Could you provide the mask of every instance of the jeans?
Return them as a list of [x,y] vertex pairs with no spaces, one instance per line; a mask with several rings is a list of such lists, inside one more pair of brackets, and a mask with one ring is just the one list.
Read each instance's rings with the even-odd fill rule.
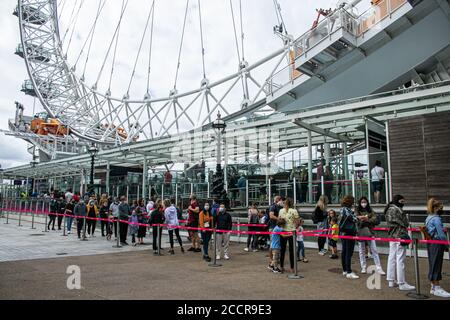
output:
[[427,244],[428,259],[429,263],[429,268],[428,279],[431,281],[438,281],[442,280],[442,268],[445,246],[446,245],[438,244]]
[[[250,244],[252,249],[257,249],[257,235],[255,234],[248,234],[247,243],[247,248],[250,248]],[[249,228],[249,231],[254,231],[256,230],[252,230],[254,229]]]
[[[220,254],[228,255],[229,243],[230,237],[230,233],[216,233],[217,241],[217,255],[222,255]],[[220,248],[220,252],[219,250]]]
[[305,249],[304,242],[302,241],[297,241],[297,258],[305,258]]
[[84,219],[82,218],[77,218],[77,231],[78,237],[80,237],[82,232],[83,232],[84,224]]
[[209,243],[211,239],[212,233],[207,231],[205,232],[201,232],[201,236],[203,243],[203,252],[204,256],[209,256],[208,252],[209,244]]
[[405,283],[405,270],[406,246],[402,246],[400,242],[389,242],[389,249],[388,264],[386,280],[391,281],[396,281],[399,285]]
[[[318,237],[318,247],[319,251],[323,250],[327,239],[326,237]],[[323,221],[318,223],[317,225],[317,229],[325,229],[327,226],[327,221],[326,219]],[[321,232],[321,234],[325,234],[328,232]]]
[[168,230],[169,236],[170,246],[172,250],[174,246],[173,234],[175,233],[175,235],[180,246],[180,247],[184,246],[182,245],[182,241],[179,233],[179,229],[170,229]]
[[[371,240],[370,242],[369,240],[369,245],[375,264],[377,268],[382,269],[381,264],[377,249],[376,243],[375,240]],[[362,269],[366,269],[367,267],[366,257],[365,246],[366,241],[361,241],[363,242],[358,242],[359,250],[359,255],[361,267]]]
[[292,235],[288,237],[281,237],[281,241],[280,242],[281,246],[280,257],[280,264],[282,269],[284,266],[284,262],[287,245],[289,241],[289,256],[290,266],[292,270],[294,267],[294,252],[293,243],[294,239]]
[[68,216],[66,217],[67,221],[67,231],[70,232],[71,230],[72,225],[73,221],[74,218],[70,216]]
[[119,228],[120,242],[126,242],[128,229],[128,224],[124,222],[119,222]]
[[[158,249],[158,228],[157,226],[153,226],[152,228],[153,244],[152,242],[153,250],[153,251],[157,251]],[[162,231],[163,227],[159,227],[159,246],[161,249],[161,243]]]
[[352,254],[353,256],[355,244],[355,240],[346,239],[342,239],[342,250],[341,259],[343,271],[348,273],[352,273],[351,264]]

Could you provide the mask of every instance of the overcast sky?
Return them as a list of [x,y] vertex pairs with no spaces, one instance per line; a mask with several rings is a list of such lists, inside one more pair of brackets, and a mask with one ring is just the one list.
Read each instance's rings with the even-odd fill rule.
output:
[[[28,78],[24,62],[20,57],[14,55],[15,48],[20,40],[17,17],[12,15],[17,0],[0,0],[0,129],[8,129],[7,121],[15,115],[14,100],[25,104],[25,114],[32,115],[35,100],[19,91],[23,80]],[[157,0],[156,5],[152,60],[151,92],[156,97],[167,96],[174,83],[176,65],[186,0],[163,1]],[[237,58],[229,4],[229,0],[202,0],[201,4],[207,77],[213,81],[237,71]],[[245,35],[244,47],[247,62],[252,63],[281,47],[281,40],[273,34],[272,28],[277,23],[273,0],[242,0],[243,24]],[[117,55],[116,74],[112,86],[114,95],[122,97],[126,90],[149,9],[151,4],[150,0],[130,0],[121,29],[121,39]],[[197,0],[191,0],[189,9],[177,88],[181,92],[198,87],[202,76]],[[108,0],[98,24],[90,57],[86,70],[86,82],[92,84],[96,78],[118,19],[122,2],[118,0]],[[327,0],[279,0],[281,10],[289,33],[297,37],[310,28],[316,15],[315,9],[334,7],[337,1]],[[83,4],[68,53],[69,61],[73,63],[77,58],[91,26],[100,0],[88,0]],[[27,144],[21,140],[0,133],[0,165],[5,168],[29,162],[32,157],[26,152]],[[139,61],[134,83],[130,92],[132,96],[141,99],[145,93],[149,38],[147,36]],[[76,0],[65,0],[62,14],[60,32],[65,33]],[[107,76],[99,82],[99,91],[104,92],[107,88]],[[233,0],[236,22],[239,23],[238,0]],[[81,75],[85,59],[84,54],[77,67],[77,73]],[[36,100],[35,112],[42,110]],[[71,33],[66,36],[66,46]]]

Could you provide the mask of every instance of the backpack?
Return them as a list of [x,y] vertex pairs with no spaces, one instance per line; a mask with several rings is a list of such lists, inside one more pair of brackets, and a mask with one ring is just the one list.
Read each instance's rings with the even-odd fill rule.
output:
[[377,217],[375,224],[376,225],[380,225],[382,220],[382,218],[381,214],[376,214],[376,219]]
[[342,233],[353,235],[355,235],[357,232],[356,225],[353,221],[349,221],[349,219],[350,215],[348,214],[344,217],[346,218],[342,218],[343,215],[341,215],[341,218],[339,222],[339,232]]

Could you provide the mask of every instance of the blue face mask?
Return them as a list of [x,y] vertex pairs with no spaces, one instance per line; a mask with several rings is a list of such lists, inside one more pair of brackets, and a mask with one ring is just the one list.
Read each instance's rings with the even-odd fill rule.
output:
[[222,213],[225,212],[225,208],[220,208],[219,211],[220,212]]

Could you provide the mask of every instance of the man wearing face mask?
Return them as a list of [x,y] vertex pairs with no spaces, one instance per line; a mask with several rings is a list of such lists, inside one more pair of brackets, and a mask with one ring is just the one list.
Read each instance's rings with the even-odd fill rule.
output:
[[[431,283],[431,287],[430,294],[445,298],[450,298],[450,293],[446,292],[440,285],[439,283],[442,279],[442,268],[444,253],[444,251],[448,251],[448,245],[431,243],[427,243],[427,249],[429,265],[429,269],[428,278]],[[433,198],[429,199],[427,207],[428,215],[425,222],[427,232],[431,239],[429,240],[441,240],[446,241],[447,239],[444,229],[441,217],[443,213],[443,203]]]
[[[227,212],[223,203],[220,204],[219,212],[215,221],[216,229],[221,230],[232,230],[232,219],[231,215]],[[216,234],[217,238],[217,245],[220,249],[220,253],[217,254],[216,259],[220,261],[221,253],[224,253],[224,259],[226,260],[230,259],[228,252],[230,237],[230,233],[225,231],[226,232],[219,232],[219,230]]]
[[[415,287],[408,284],[405,278],[405,266],[406,250],[408,243],[402,242],[389,242],[389,250],[387,274],[387,281],[389,281],[389,287],[392,288],[398,286],[400,290],[404,291],[415,290]],[[409,222],[406,215],[403,210],[405,200],[403,196],[399,195],[395,195],[392,202],[387,205],[384,212],[389,229],[388,233],[390,237],[405,240],[409,239],[408,232]]]
[[[377,224],[377,216],[371,207],[367,198],[363,196],[359,201],[355,211],[356,216],[359,217],[359,216],[363,217],[358,223],[358,237],[374,237],[375,235],[373,229]],[[372,241],[368,241],[373,257],[376,267],[376,271],[381,275],[386,275],[382,268],[375,240],[370,240]],[[361,267],[361,273],[366,275],[367,271],[366,252],[365,253],[366,245],[366,241],[358,241],[359,249],[359,255]]]

